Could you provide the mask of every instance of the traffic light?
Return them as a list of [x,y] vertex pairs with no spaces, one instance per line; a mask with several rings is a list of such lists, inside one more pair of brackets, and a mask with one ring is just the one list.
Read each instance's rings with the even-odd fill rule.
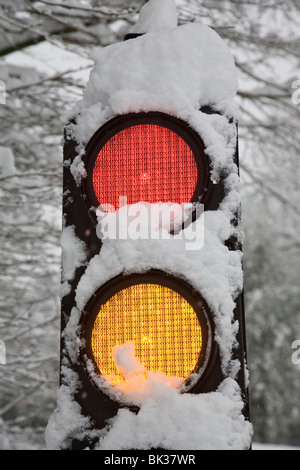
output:
[[[105,54],[105,58],[116,56],[103,73],[102,79],[120,80],[122,89],[111,90],[113,103],[119,95],[121,111],[108,113],[100,103],[101,112],[93,114],[94,104],[89,97],[89,106],[81,108],[66,127],[64,147],[62,300],[61,327],[61,375],[57,409],[48,426],[48,441],[53,447],[77,449],[101,447],[101,440],[113,427],[112,423],[124,409],[138,416],[144,403],[129,397],[150,377],[162,377],[183,396],[222,397],[222,388],[229,379],[239,388],[239,399],[236,390],[232,399],[238,410],[229,420],[238,420],[243,423],[247,436],[242,447],[250,447],[248,395],[242,277],[240,211],[238,175],[237,124],[227,100],[227,109],[218,91],[216,101],[209,103],[201,95],[195,100],[201,104],[199,109],[178,111],[177,104],[171,109],[162,102],[151,110],[152,91],[146,100],[135,88],[135,76],[130,64],[124,67],[122,77],[115,75],[118,47],[125,57],[137,55],[140,61],[140,50],[159,48],[159,40],[173,48],[183,40],[197,42],[197,30],[207,37],[206,46],[210,64],[228,51],[216,34],[201,25],[191,25],[162,33],[135,35]],[[235,445],[229,429],[221,429],[222,437],[216,439],[215,447],[229,441]],[[166,79],[161,58],[154,53],[150,64],[158,60],[157,74],[162,66],[162,80]],[[138,442],[132,442],[130,447],[120,444],[120,448],[140,448]],[[127,91],[129,103],[125,113],[123,96]],[[80,140],[83,129],[87,136],[84,146]],[[158,447],[168,446],[167,436]],[[173,38],[179,34],[180,41],[174,44]],[[91,75],[91,83],[101,76]],[[204,72],[200,66],[199,83]],[[102,99],[107,104],[107,98],[102,92]],[[164,84],[172,88],[172,81]],[[187,95],[194,90],[183,90]],[[218,412],[213,419],[218,423]]]

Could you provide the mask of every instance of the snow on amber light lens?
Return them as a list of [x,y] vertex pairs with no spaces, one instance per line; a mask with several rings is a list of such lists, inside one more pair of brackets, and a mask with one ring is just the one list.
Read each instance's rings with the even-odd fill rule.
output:
[[91,341],[92,352],[98,368],[104,377],[110,380],[113,385],[126,381],[120,370],[116,367],[113,356],[113,350],[116,345],[120,345],[130,342],[134,343],[136,356],[141,364],[148,371],[160,371],[170,377],[187,378],[195,368],[203,346],[202,329],[195,311],[188,301],[177,292],[162,285],[150,283],[132,285],[116,293],[100,308],[92,328]]
[[128,127],[118,132],[109,139],[99,151],[92,172],[92,180],[93,188],[98,204],[104,208],[111,207],[119,209],[119,198],[125,196],[127,204],[132,204],[140,202],[147,202],[151,203],[162,202],[186,203],[190,201],[195,191],[197,183],[197,166],[192,150],[182,137],[169,128],[153,124],[141,124]]

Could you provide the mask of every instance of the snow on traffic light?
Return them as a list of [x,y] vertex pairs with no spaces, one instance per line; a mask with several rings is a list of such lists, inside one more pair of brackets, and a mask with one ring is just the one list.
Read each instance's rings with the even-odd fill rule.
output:
[[62,246],[61,376],[56,409],[49,421],[46,434],[48,447],[62,449],[250,449],[252,429],[249,418],[243,294],[242,245],[243,236],[240,218],[240,189],[237,144],[237,108],[234,101],[237,88],[236,70],[231,53],[216,32],[200,23],[177,26],[175,2],[151,0],[142,9],[137,24],[125,41],[93,52],[94,66],[82,98],[69,113],[65,129],[63,227]]

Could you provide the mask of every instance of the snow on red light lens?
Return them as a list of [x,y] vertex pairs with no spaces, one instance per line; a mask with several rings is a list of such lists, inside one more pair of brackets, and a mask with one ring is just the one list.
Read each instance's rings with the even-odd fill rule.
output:
[[141,124],[129,127],[115,134],[100,150],[96,159],[93,171],[93,186],[96,197],[99,203],[104,209],[109,206],[118,210],[120,198],[125,198],[127,204],[142,202],[154,203],[161,202],[186,203],[190,201],[195,191],[197,183],[197,167],[194,155],[188,144],[176,133],[168,128],[152,124]]

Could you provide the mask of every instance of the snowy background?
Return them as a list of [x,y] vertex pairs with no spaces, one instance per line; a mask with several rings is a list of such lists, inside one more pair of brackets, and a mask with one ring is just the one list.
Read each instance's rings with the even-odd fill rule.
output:
[[[91,51],[94,46],[100,48],[120,41],[136,22],[142,1],[79,1],[75,3],[61,1],[35,2],[20,0],[13,2],[0,0],[1,49],[0,78],[6,85],[5,104],[0,104],[1,126],[0,156],[1,200],[1,299],[0,340],[6,344],[6,364],[0,364],[0,445],[3,449],[44,448],[45,427],[55,406],[58,381],[59,342],[60,234],[62,156],[60,144],[63,124],[59,117],[69,111],[85,89],[91,65]],[[177,1],[180,24],[200,21],[216,29],[234,54],[238,72],[239,86],[237,100],[240,106],[239,126],[241,175],[243,186],[243,221],[246,235],[244,260],[251,415],[254,428],[254,441],[300,446],[299,367],[292,360],[292,342],[300,338],[299,311],[299,167],[299,105],[293,97],[292,83],[299,77],[299,28],[300,14],[295,1],[261,2],[209,1]]]

